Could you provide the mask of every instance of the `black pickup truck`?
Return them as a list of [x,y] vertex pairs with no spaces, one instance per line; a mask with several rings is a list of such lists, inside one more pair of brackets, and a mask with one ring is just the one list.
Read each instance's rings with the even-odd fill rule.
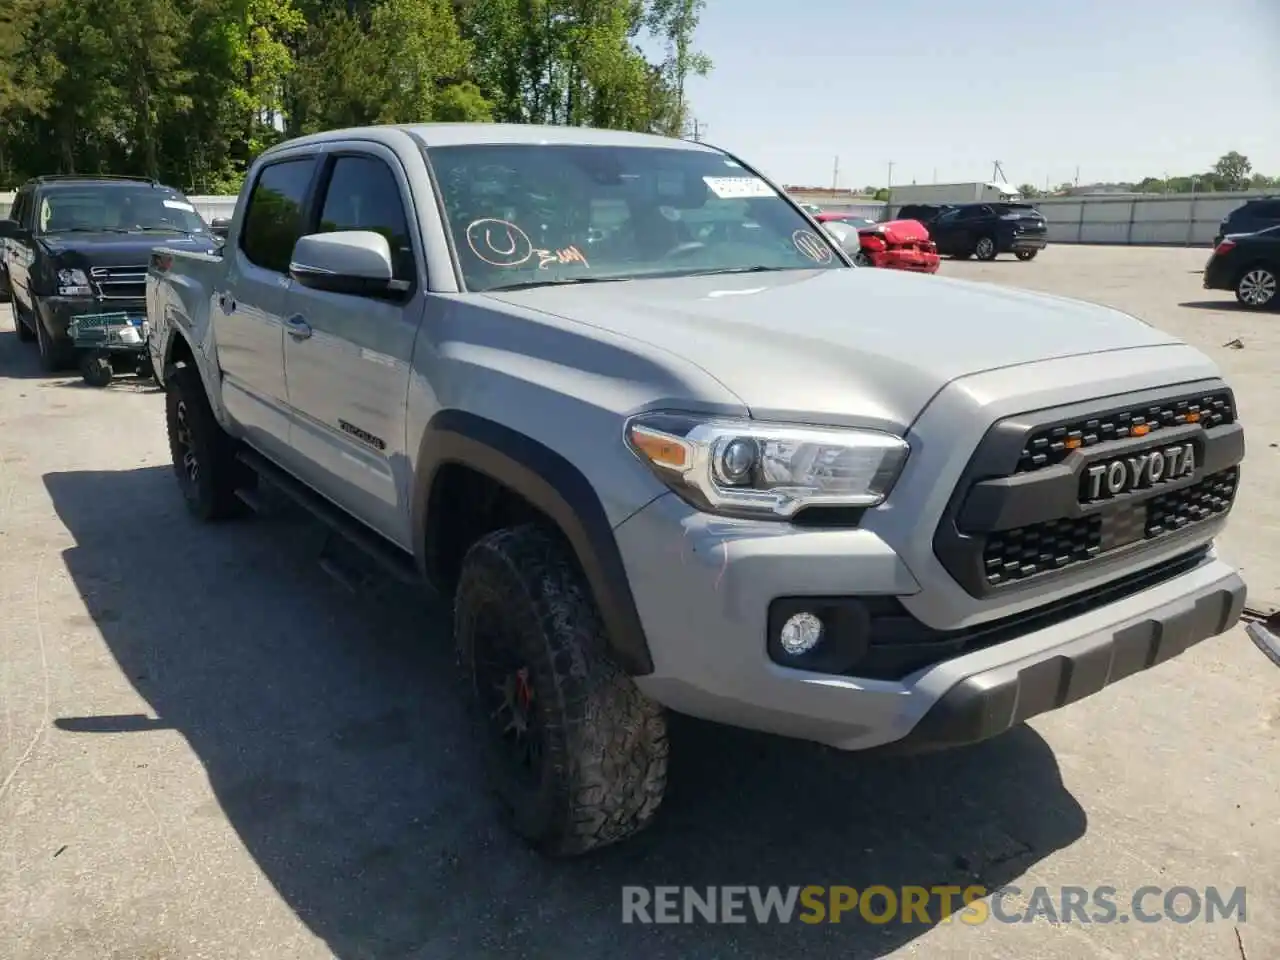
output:
[[145,279],[151,250],[158,245],[210,253],[220,243],[191,203],[178,190],[150,179],[60,175],[37,177],[21,185],[7,219],[0,220],[0,279],[7,287],[19,339],[38,342],[43,367],[50,372],[62,369],[75,362],[68,330],[73,317],[105,312],[122,312],[142,318],[145,314]]

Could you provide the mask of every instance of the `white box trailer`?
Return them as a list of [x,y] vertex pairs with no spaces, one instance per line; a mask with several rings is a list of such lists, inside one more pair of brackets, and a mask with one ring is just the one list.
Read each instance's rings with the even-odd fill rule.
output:
[[1020,197],[1018,190],[1007,183],[989,182],[966,182],[961,183],[927,184],[920,185],[916,184],[891,187],[888,204],[895,210],[908,203],[939,204],[957,204],[981,202],[996,202],[1016,200]]

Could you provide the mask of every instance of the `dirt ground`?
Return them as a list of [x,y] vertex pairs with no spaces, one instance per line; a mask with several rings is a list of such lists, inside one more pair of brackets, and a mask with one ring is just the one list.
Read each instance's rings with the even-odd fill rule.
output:
[[[1280,955],[1280,674],[1237,629],[1094,697],[976,748],[920,759],[870,759],[688,721],[676,724],[672,787],[657,826],[632,842],[580,861],[552,865],[530,854],[504,831],[486,800],[457,701],[442,611],[398,592],[350,596],[316,564],[322,534],[288,512],[211,530],[186,517],[168,465],[160,395],[124,380],[103,391],[38,373],[34,348],[16,342],[8,312],[0,306],[0,956],[4,960],[415,960],[470,957],[679,958],[1160,958],[1269,960]],[[1055,246],[1033,262],[945,263],[943,273],[1087,298],[1127,310],[1204,348],[1221,364],[1238,394],[1249,441],[1243,490],[1222,550],[1243,568],[1256,603],[1280,594],[1280,314],[1249,315],[1199,285],[1205,251]],[[1247,887],[1245,922],[874,926],[858,920],[837,925],[623,926],[622,885],[970,885],[1116,887],[1121,903],[1142,886]]]

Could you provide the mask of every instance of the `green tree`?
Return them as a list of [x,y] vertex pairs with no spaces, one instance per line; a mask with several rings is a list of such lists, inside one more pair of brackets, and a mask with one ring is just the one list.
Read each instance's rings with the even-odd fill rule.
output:
[[1223,182],[1223,189],[1230,190],[1240,190],[1247,189],[1252,166],[1248,158],[1235,151],[1231,151],[1221,157],[1214,166],[1213,172]]
[[1034,199],[1040,197],[1040,191],[1032,184],[1021,184],[1018,189],[1020,196],[1024,199]]

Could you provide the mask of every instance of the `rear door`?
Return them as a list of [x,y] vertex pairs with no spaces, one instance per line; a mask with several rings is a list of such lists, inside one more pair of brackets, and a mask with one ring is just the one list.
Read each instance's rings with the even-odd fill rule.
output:
[[284,341],[285,367],[292,415],[291,440],[295,457],[303,464],[304,476],[316,490],[393,542],[411,551],[406,415],[410,368],[415,340],[424,309],[426,274],[407,177],[395,152],[373,143],[331,146],[319,189],[317,232],[362,230],[380,233],[389,240],[397,278],[413,284],[410,292],[395,300],[318,291],[295,283],[289,294],[290,325]]
[[272,161],[258,170],[242,217],[235,246],[223,247],[227,266],[222,289],[214,289],[211,309],[223,382],[222,393],[227,410],[245,432],[246,438],[266,455],[285,464],[290,456],[290,418],[284,368],[284,324],[290,281],[288,267],[320,163],[316,154],[301,154]]

